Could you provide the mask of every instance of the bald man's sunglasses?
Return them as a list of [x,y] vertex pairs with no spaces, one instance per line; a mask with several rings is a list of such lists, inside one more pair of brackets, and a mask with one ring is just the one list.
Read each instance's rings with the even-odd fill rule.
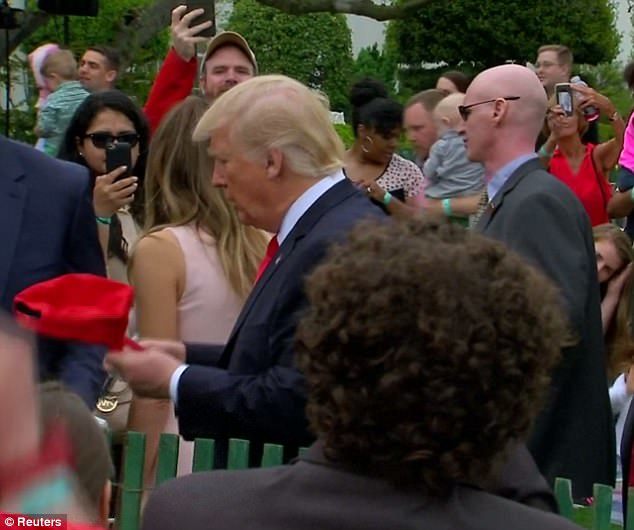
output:
[[501,97],[489,100],[478,102],[468,105],[462,105],[458,106],[458,110],[460,115],[464,121],[468,121],[467,120],[472,111],[471,109],[477,106],[495,102],[499,100],[512,101],[520,99],[520,96],[513,96],[509,97]]

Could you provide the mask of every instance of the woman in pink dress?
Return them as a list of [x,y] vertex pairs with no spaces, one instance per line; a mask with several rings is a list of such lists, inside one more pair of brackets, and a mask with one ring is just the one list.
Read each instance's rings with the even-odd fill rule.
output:
[[[192,96],[174,108],[163,120],[151,141],[145,182],[146,192],[145,227],[132,255],[129,274],[135,293],[136,324],[141,337],[221,344],[225,343],[254,281],[259,263],[264,255],[267,242],[266,234],[242,224],[220,190],[214,188],[211,181],[212,167],[206,144],[194,144],[191,139],[193,129],[208,106],[201,98]],[[128,429],[147,433],[145,481],[147,487],[152,486],[156,467],[158,440],[160,432],[179,432],[171,401],[135,398],[131,407]],[[181,441],[178,475],[191,472],[192,445]]]

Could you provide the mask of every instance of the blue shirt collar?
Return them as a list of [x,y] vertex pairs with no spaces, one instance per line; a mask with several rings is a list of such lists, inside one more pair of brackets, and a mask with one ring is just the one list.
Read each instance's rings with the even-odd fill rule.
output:
[[530,153],[528,154],[519,156],[505,165],[496,173],[492,177],[487,184],[487,192],[490,201],[494,199],[497,194],[510,177],[521,165],[530,160],[537,158],[537,153]]

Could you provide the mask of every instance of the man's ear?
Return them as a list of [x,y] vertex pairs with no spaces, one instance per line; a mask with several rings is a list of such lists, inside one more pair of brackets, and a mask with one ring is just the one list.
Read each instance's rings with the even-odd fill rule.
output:
[[501,125],[502,122],[508,110],[509,105],[507,101],[501,99],[494,102],[493,117],[497,126]]
[[106,72],[106,76],[105,77],[108,83],[113,84],[117,78],[118,76],[117,71],[115,70],[111,70]]
[[266,169],[267,177],[271,179],[278,178],[281,172],[284,160],[284,156],[281,150],[277,149],[269,149],[266,160]]

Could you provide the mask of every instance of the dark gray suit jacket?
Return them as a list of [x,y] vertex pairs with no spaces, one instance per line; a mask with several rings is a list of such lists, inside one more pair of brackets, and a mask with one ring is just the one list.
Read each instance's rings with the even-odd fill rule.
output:
[[420,492],[413,490],[400,490],[382,480],[353,473],[326,461],[319,445],[315,443],[306,456],[293,465],[266,469],[253,469],[241,471],[219,471],[195,474],[165,483],[150,498],[144,513],[142,530],[238,530],[398,530],[402,529],[457,530],[535,530],[571,530],[578,527],[558,516],[467,486],[458,486],[448,500],[443,502],[427,498]]
[[615,471],[615,447],[613,423],[608,394],[595,253],[590,223],[584,208],[570,189],[543,169],[536,158],[525,163],[514,172],[494,198],[476,227],[476,231],[504,243],[548,276],[560,290],[564,307],[577,340],[576,345],[562,349],[562,361],[553,375],[551,393],[534,427],[528,445],[541,471],[551,483],[558,476],[572,479],[574,498],[591,496],[593,483],[613,484]]

